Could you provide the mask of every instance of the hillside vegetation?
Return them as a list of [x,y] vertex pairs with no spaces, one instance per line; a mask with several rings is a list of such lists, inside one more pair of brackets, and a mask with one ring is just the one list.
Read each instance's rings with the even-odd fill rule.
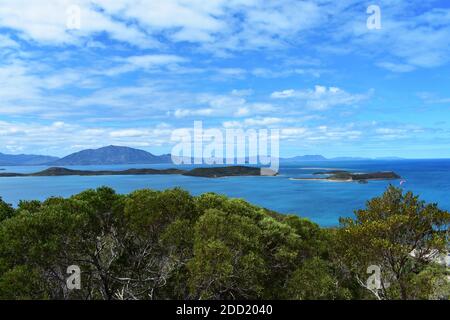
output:
[[[380,197],[368,201],[366,209],[356,212],[355,219],[343,219],[339,228],[326,229],[298,216],[279,214],[250,204],[244,201],[210,193],[194,197],[184,190],[174,189],[164,191],[140,190],[127,195],[118,195],[111,188],[103,187],[96,190],[88,190],[68,199],[52,198],[43,201],[22,201],[16,209],[0,200],[0,299],[435,299],[449,298],[449,285],[445,266],[435,263],[434,256],[447,251],[450,215],[433,204],[426,204],[413,195],[391,187]],[[66,284],[67,266],[78,265],[81,271],[81,290],[69,290]],[[367,269],[371,264],[381,267],[381,285],[377,290],[369,287]]]

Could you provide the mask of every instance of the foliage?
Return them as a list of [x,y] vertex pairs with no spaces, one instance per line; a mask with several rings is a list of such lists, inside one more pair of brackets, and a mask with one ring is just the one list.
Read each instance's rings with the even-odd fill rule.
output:
[[[195,197],[180,189],[160,191],[139,190],[127,195],[119,195],[106,186],[95,190],[88,190],[67,199],[51,198],[44,201],[21,201],[16,209],[0,200],[0,299],[352,299],[371,298],[370,292],[360,284],[367,278],[366,269],[368,264],[379,264],[383,271],[383,278],[392,285],[377,295],[382,298],[435,299],[448,298],[449,292],[446,269],[434,263],[430,255],[446,251],[449,213],[440,210],[434,205],[426,205],[410,193],[404,194],[399,190],[390,187],[382,197],[369,201],[367,209],[356,212],[356,219],[344,219],[339,229],[324,229],[306,219],[291,215],[282,215],[250,204],[244,201],[210,193]],[[67,267],[75,264],[81,268],[81,290],[69,290],[66,283]]]
[[[403,193],[401,189],[390,186],[382,196],[368,201],[367,208],[356,212],[356,219],[341,219],[341,227],[338,232],[336,251],[341,261],[355,276],[362,286],[366,286],[363,280],[367,278],[367,267],[373,265],[381,268],[381,288],[371,291],[378,299],[413,299],[423,297],[423,291],[430,290],[419,284],[424,284],[423,280],[427,273],[427,268],[436,264],[435,258],[448,253],[448,228],[450,221],[450,214],[437,208],[437,204],[426,204],[410,192]],[[445,272],[438,273],[433,272],[434,277],[445,279]],[[430,279],[425,282],[438,281],[438,279]]]
[[1,197],[0,198],[0,222],[13,216],[14,212],[14,210],[11,205],[8,204],[3,201]]

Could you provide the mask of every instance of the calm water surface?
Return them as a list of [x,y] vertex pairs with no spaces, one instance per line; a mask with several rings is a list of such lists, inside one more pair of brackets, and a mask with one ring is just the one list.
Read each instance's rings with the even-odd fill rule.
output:
[[[343,161],[335,162],[329,161],[282,163],[279,177],[230,177],[216,179],[169,175],[107,176],[24,177],[0,178],[0,196],[6,201],[15,205],[21,200],[29,200],[34,199],[43,200],[51,196],[60,196],[67,197],[89,188],[95,188],[106,185],[111,187],[120,193],[128,193],[137,189],[148,188],[161,190],[166,188],[181,187],[196,195],[206,192],[214,192],[237,198],[242,198],[252,203],[284,213],[289,213],[307,217],[323,226],[337,225],[339,216],[352,216],[355,209],[363,208],[368,199],[380,195],[389,184],[399,185],[399,181],[371,181],[367,184],[318,181],[298,181],[290,180],[291,177],[308,177],[315,172],[326,169],[342,169],[357,172],[384,171],[395,171],[407,181],[402,187],[420,195],[422,199],[431,202],[437,202],[442,209],[450,210],[450,160],[399,160],[395,161]],[[103,169],[120,170],[131,168],[161,168],[174,167],[166,164],[164,165],[128,165],[106,166],[68,166],[72,169],[97,170]],[[3,167],[1,172],[36,172],[48,168],[44,166]]]

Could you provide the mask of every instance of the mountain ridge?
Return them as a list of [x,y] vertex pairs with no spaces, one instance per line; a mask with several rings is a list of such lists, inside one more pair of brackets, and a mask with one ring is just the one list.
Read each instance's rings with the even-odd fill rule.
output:
[[27,165],[41,165],[49,163],[49,162],[58,160],[60,158],[51,156],[44,155],[24,154],[20,154],[16,155],[0,153],[0,165],[4,166]]
[[[172,163],[172,158],[171,154],[155,155],[144,150],[123,146],[111,145],[95,149],[86,149],[73,153],[61,158],[45,155],[29,155],[25,154],[15,155],[0,153],[0,165],[5,166],[47,165],[52,166],[81,165],[108,165],[131,164],[161,164]],[[380,157],[376,158],[356,157],[339,157],[327,158],[321,155],[304,155],[285,158],[280,158],[280,161],[290,162],[317,161],[347,161],[370,160],[400,160],[404,158],[392,157]]]
[[72,165],[107,165],[130,164],[145,164],[168,163],[172,162],[169,154],[158,156],[146,151],[123,146],[117,146],[112,145],[103,147],[96,149],[87,149],[76,152],[48,164],[53,166]]

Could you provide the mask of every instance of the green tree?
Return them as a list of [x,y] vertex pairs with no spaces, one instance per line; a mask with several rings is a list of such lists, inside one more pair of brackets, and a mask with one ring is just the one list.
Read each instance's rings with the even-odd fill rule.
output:
[[347,299],[351,298],[351,294],[349,290],[341,285],[333,273],[333,270],[329,262],[316,257],[305,260],[304,263],[294,271],[287,285],[286,296],[287,299],[300,300],[322,300]]
[[[0,225],[0,282],[3,288],[0,292],[6,288],[10,288],[3,293],[10,298],[13,293],[17,292],[17,298],[26,296],[26,289],[30,287],[30,292],[28,294],[37,298],[44,297],[55,299],[66,298],[70,296],[65,287],[66,268],[73,264],[83,264],[80,248],[84,240],[81,236],[80,231],[87,222],[85,218],[86,213],[89,209],[85,204],[70,200],[58,200],[54,199],[51,206],[44,206],[39,212],[31,213],[25,210],[4,221]],[[33,280],[29,285],[23,286],[24,280],[28,277]],[[33,283],[37,286],[31,287]]]
[[33,213],[38,212],[41,208],[42,204],[41,202],[36,200],[26,201],[20,200],[18,206],[18,211],[28,211],[29,213]]
[[[88,190],[67,199],[50,198],[44,201],[20,201],[17,210],[0,200],[0,299],[329,299],[368,298],[370,291],[364,290],[367,266],[378,265],[382,270],[382,289],[373,291],[379,298],[394,299],[443,299],[449,296],[448,272],[445,267],[435,262],[435,257],[447,250],[449,214],[433,205],[426,204],[410,193],[403,194],[399,189],[389,188],[384,195],[368,202],[367,209],[356,212],[356,219],[343,219],[340,228],[324,229],[304,218],[283,215],[250,204],[244,201],[210,193],[195,197],[178,188],[163,191],[139,190],[127,195],[119,195],[111,188],[103,187],[95,190]],[[68,290],[66,283],[66,270],[69,265],[77,265],[81,268],[82,290]]]
[[15,211],[10,204],[5,203],[0,196],[0,222],[13,216]]
[[347,270],[353,274],[361,285],[367,287],[367,268],[372,265],[377,266],[381,269],[380,286],[375,289],[369,286],[373,294],[380,299],[412,299],[422,296],[419,292],[423,289],[418,287],[419,279],[426,268],[434,263],[434,258],[442,254],[446,254],[448,249],[448,228],[450,221],[450,214],[438,208],[436,204],[426,204],[410,192],[403,193],[401,189],[390,186],[382,196],[368,201],[366,209],[355,211],[356,218],[341,219],[341,227],[338,232],[336,249],[337,257],[344,267],[343,272]]
[[229,214],[217,209],[208,209],[201,217],[195,227],[194,255],[188,266],[190,273],[190,283],[191,293],[194,298],[211,299],[245,299],[258,298],[263,291],[262,279],[266,271],[259,245],[262,236],[261,231],[251,218],[234,214]]

